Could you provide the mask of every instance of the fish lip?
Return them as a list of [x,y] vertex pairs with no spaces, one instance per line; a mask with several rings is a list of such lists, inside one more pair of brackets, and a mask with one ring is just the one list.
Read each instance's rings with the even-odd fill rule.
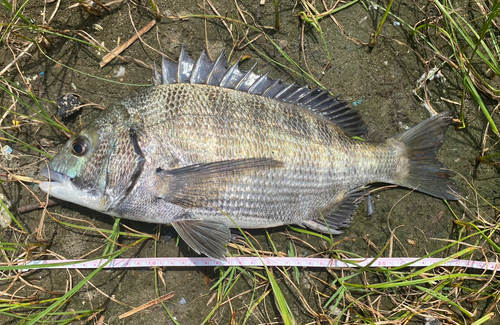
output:
[[44,167],[40,172],[41,175],[46,177],[50,179],[50,183],[56,182],[60,183],[64,183],[70,180],[71,178],[67,175],[63,174],[51,169]]
[[114,216],[118,216],[119,215],[109,210],[105,196],[100,193],[95,194],[91,191],[82,190],[73,182],[74,178],[62,173],[56,171],[49,167],[41,169],[40,174],[50,179],[51,180],[39,183],[39,189],[54,198],[73,203],[101,212]]

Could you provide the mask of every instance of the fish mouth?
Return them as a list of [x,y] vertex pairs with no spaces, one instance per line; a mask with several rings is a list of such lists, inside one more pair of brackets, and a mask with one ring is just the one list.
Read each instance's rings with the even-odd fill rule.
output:
[[44,167],[40,172],[41,175],[46,177],[50,179],[50,182],[56,182],[63,183],[71,179],[68,175],[63,174],[51,169],[49,169],[46,167]]
[[58,185],[60,185],[67,182],[71,179],[68,175],[63,174],[51,169],[44,167],[40,172],[41,175],[46,177],[50,179],[50,181],[42,182],[39,185],[40,189],[47,193],[51,190],[50,189]]
[[98,211],[115,216],[119,215],[109,211],[108,204],[105,197],[101,194],[96,194],[91,191],[86,191],[81,189],[73,183],[73,178],[65,174],[61,173],[49,168],[43,168],[40,172],[40,174],[50,179],[50,181],[42,182],[39,184],[39,188],[54,198],[77,204]]

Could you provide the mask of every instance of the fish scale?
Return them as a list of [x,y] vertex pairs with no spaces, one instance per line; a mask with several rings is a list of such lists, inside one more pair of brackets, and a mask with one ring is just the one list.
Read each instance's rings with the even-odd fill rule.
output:
[[238,65],[229,66],[223,52],[214,63],[204,51],[196,62],[189,57],[183,47],[178,64],[163,58],[161,73],[154,72],[155,86],[135,93],[116,102],[70,140],[41,173],[51,178],[51,182],[40,183],[40,187],[54,196],[115,216],[147,222],[171,224],[193,250],[220,260],[224,259],[230,228],[264,228],[288,224],[298,224],[320,232],[337,234],[351,222],[353,213],[366,192],[366,185],[375,182],[397,184],[445,199],[457,199],[457,190],[450,173],[435,157],[452,119],[452,112],[441,113],[404,132],[381,143],[371,143],[352,139],[366,132],[366,127],[359,114],[346,103],[320,89],[312,90],[239,69]]

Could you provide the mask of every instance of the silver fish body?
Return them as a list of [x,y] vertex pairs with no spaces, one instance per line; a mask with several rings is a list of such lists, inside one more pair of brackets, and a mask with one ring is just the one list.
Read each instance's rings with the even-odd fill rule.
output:
[[340,228],[349,225],[352,214],[363,195],[365,185],[374,182],[398,184],[446,199],[456,199],[454,182],[449,178],[450,174],[435,158],[451,120],[451,112],[442,113],[405,132],[382,143],[370,143],[353,139],[351,135],[361,135],[366,128],[358,113],[324,91],[290,85],[232,67],[228,68],[224,57],[212,63],[204,51],[196,64],[183,50],[178,64],[164,60],[161,75],[156,75],[158,85],[136,93],[116,102],[68,142],[42,173],[53,180],[39,185],[43,190],[58,198],[76,203],[110,215],[153,223],[172,224],[187,243],[196,251],[218,259],[224,258],[230,227],[257,228],[297,224],[323,232],[340,233]]

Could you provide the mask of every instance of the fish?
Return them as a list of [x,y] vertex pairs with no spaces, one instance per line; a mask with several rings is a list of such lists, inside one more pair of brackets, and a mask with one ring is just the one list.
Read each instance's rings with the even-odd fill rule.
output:
[[399,134],[379,143],[359,140],[368,130],[359,112],[350,104],[320,88],[313,89],[272,79],[254,72],[255,65],[248,71],[241,70],[238,63],[230,65],[224,51],[212,62],[205,49],[195,62],[182,46],[178,63],[163,57],[160,70],[155,66],[153,76],[154,85],[117,100],[69,140],[40,173],[50,180],[40,183],[40,189],[59,199],[74,203],[112,216],[145,222],[172,225],[184,241],[196,252],[218,260],[225,260],[231,228],[267,228],[293,224],[328,234],[339,234],[351,223],[353,214],[371,184],[376,182],[394,184],[447,200],[458,200],[459,191],[450,171],[435,157],[453,120],[453,112],[442,112]]

